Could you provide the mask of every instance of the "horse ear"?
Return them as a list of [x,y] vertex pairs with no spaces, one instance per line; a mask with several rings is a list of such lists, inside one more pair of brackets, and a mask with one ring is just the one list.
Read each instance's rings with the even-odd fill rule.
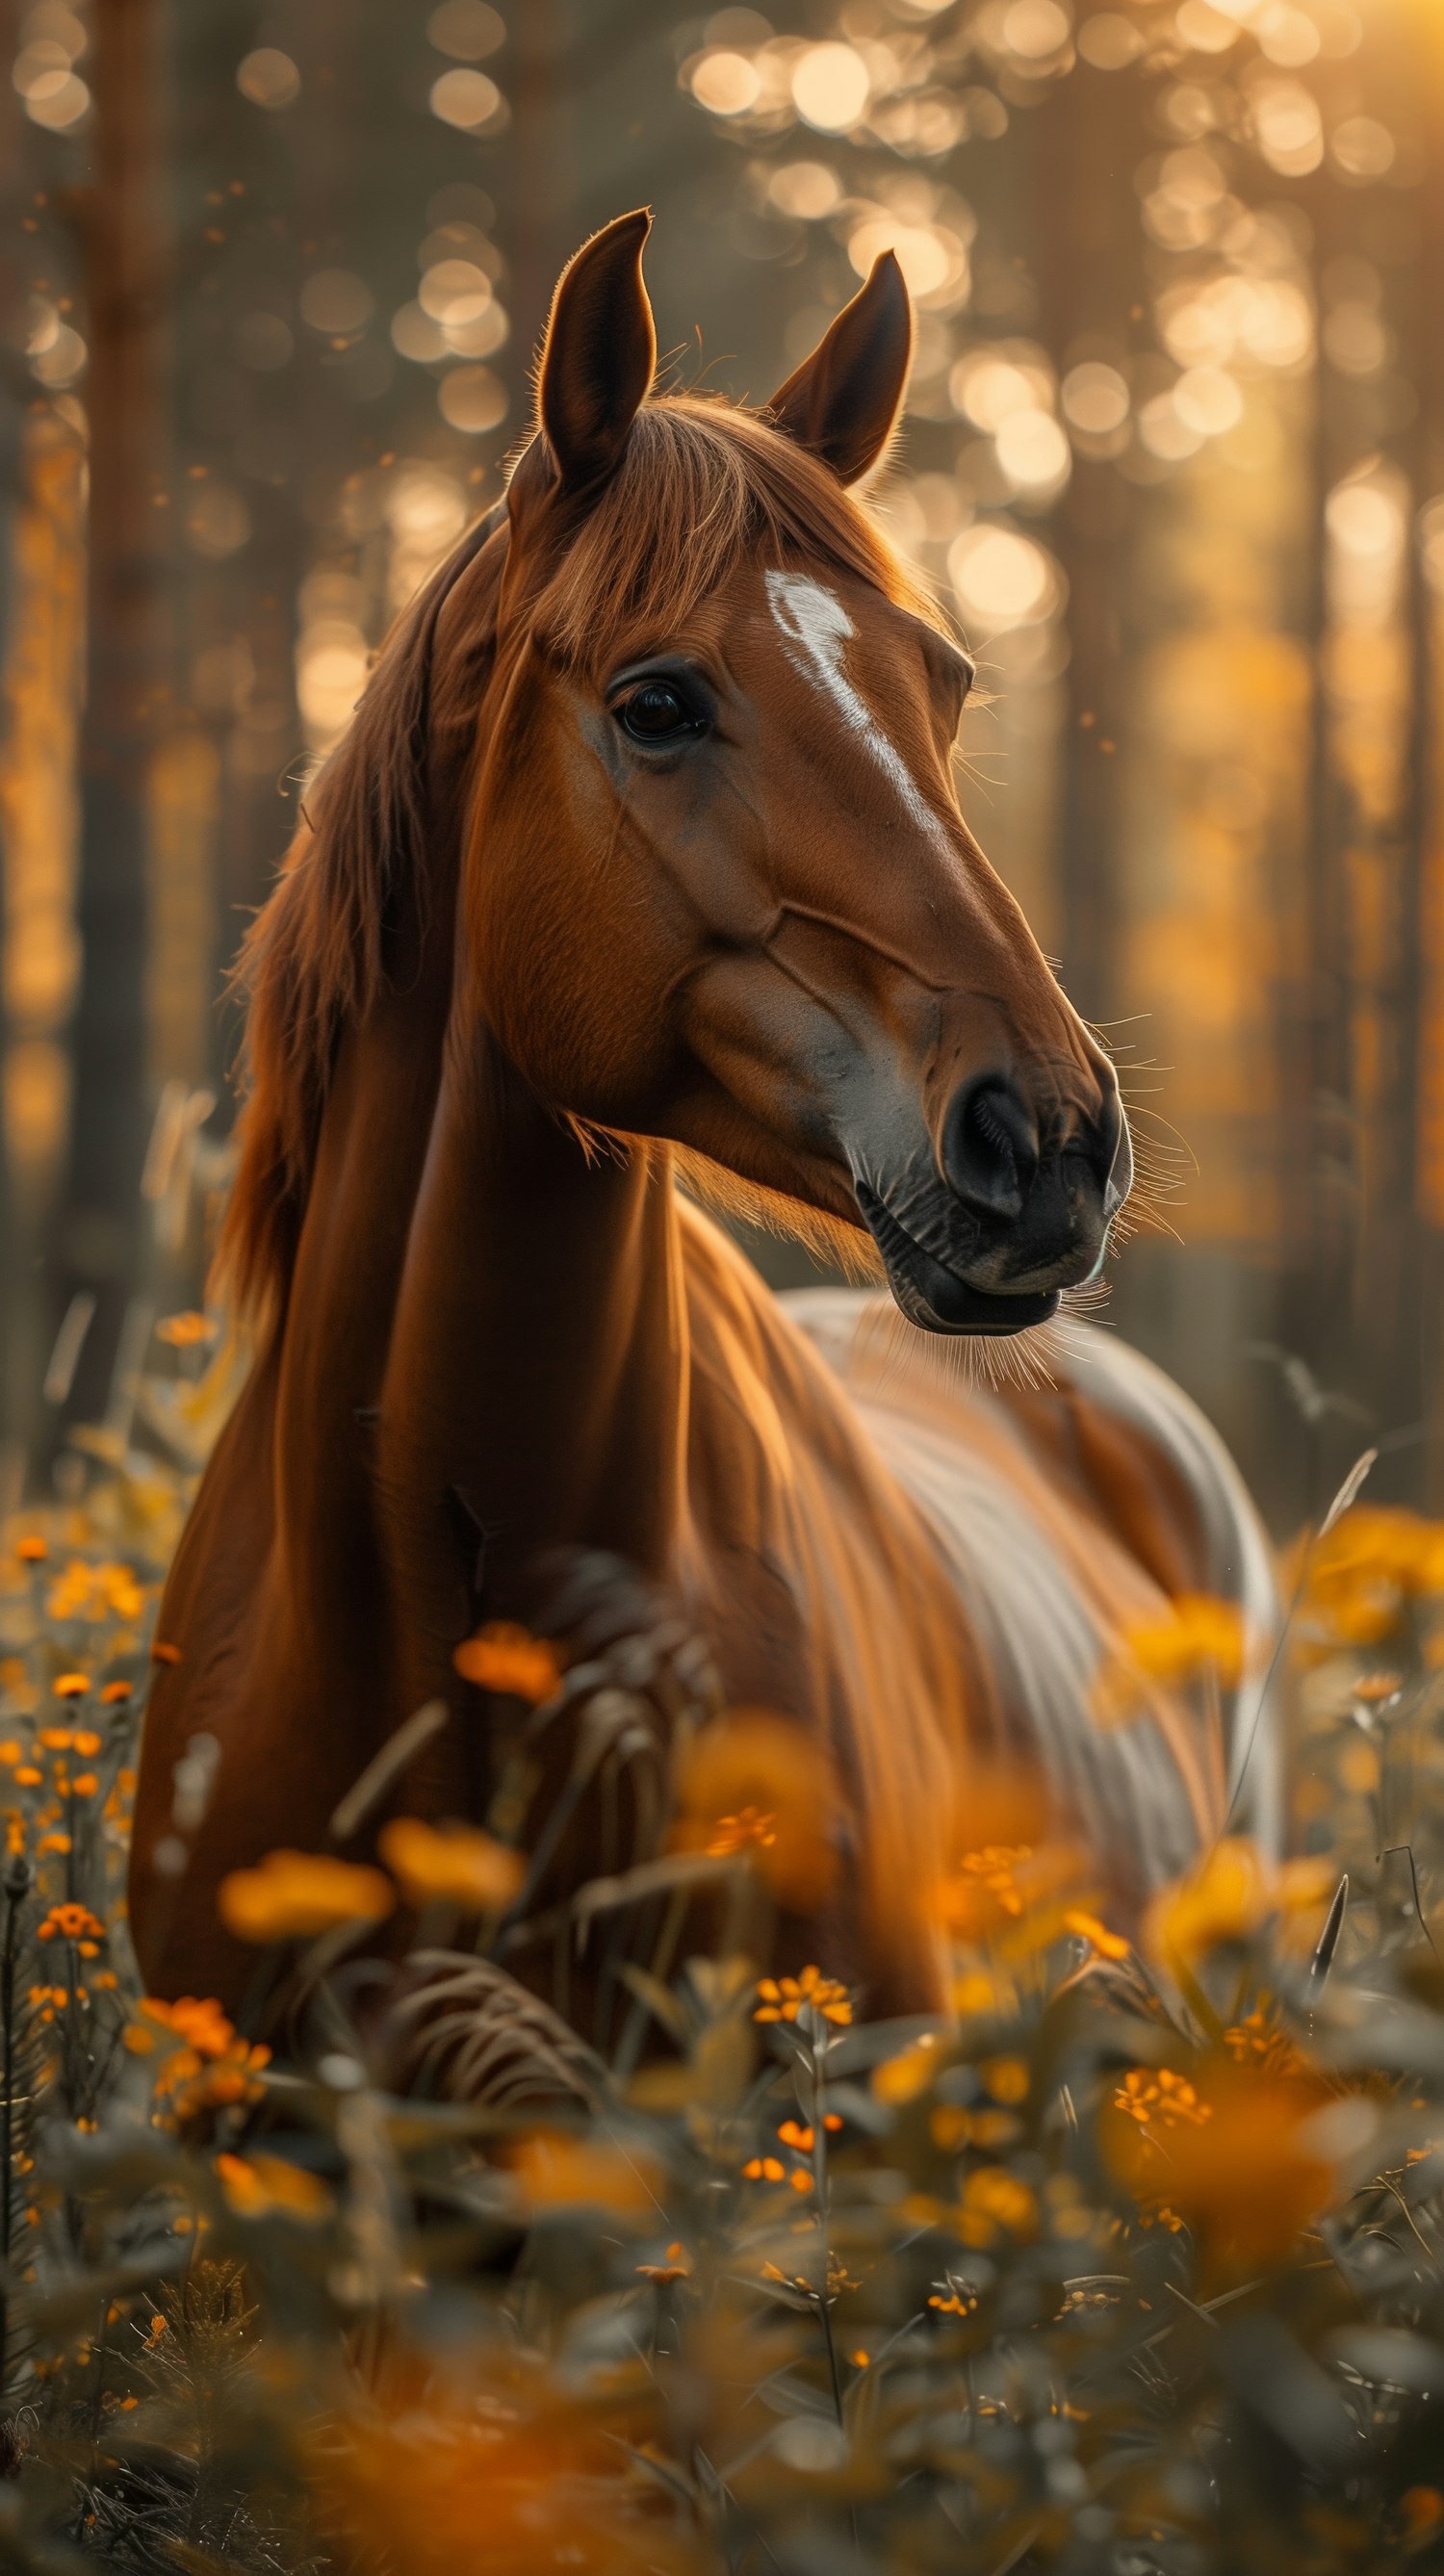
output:
[[633,420],[651,384],[656,362],[656,338],[651,308],[641,273],[641,253],[651,227],[650,212],[643,208],[618,218],[590,239],[571,259],[557,286],[545,339],[539,382],[539,419],[564,490],[575,493],[604,480],[619,463]]
[[884,451],[900,408],[912,350],[911,304],[895,254],[890,249],[878,257],[863,288],[838,315],[812,354],[775,393],[769,407],[776,427],[827,464],[848,485],[866,473]]

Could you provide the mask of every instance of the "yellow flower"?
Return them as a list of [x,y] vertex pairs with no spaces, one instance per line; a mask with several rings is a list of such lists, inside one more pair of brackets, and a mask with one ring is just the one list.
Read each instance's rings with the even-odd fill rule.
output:
[[1134,2121],[1138,2126],[1168,2130],[1182,2123],[1202,2127],[1212,2116],[1211,2105],[1201,2102],[1192,2082],[1167,2066],[1155,2070],[1131,2068],[1113,2096],[1113,2109]]
[[540,1705],[551,1699],[560,1687],[561,1665],[555,1648],[548,1642],[532,1636],[525,1628],[510,1622],[490,1622],[456,1648],[452,1659],[455,1669],[465,1679],[482,1688]]
[[924,2034],[918,2041],[875,2067],[871,2079],[871,2088],[877,2100],[902,2106],[923,2092],[933,2080],[937,2067],[936,2040],[929,2034]]
[[1093,1713],[1104,1725],[1122,1723],[1136,1712],[1142,1697],[1139,1682],[1154,1682],[1175,1690],[1211,1674],[1226,1688],[1235,1688],[1256,1657],[1238,1604],[1206,1595],[1184,1594],[1158,1615],[1134,1622],[1123,1631],[1118,1650],[1103,1667],[1094,1692]]
[[760,1979],[757,1989],[761,2001],[752,2018],[759,2023],[796,2022],[804,2008],[809,2008],[828,2022],[844,2027],[852,2022],[853,2007],[844,1984],[824,1977],[815,1965],[807,1965],[798,1978]]
[[394,1909],[395,1891],[381,1871],[328,1856],[280,1850],[268,1854],[257,1866],[233,1872],[221,1881],[217,1902],[222,1921],[233,1934],[246,1941],[263,1944],[290,1938],[308,1938],[347,1923],[383,1921]]
[[310,2223],[323,2219],[333,2206],[332,2195],[323,2181],[288,2159],[254,2151],[246,2159],[226,2152],[216,2157],[216,2168],[228,2205],[238,2216],[255,2217],[279,2214]]
[[783,1905],[807,1913],[831,1893],[838,1870],[836,1838],[840,1801],[834,1768],[826,1750],[795,1723],[764,1709],[739,1707],[704,1727],[687,1744],[679,1764],[677,1785],[678,1821],[673,1834],[674,1847],[720,1856],[745,1855]]
[[1312,1543],[1303,1566],[1302,1627],[1315,1644],[1372,1646],[1391,1633],[1406,1602],[1444,1592],[1444,1523],[1426,1521],[1405,1508],[1355,1505],[1332,1529]]
[[1220,1945],[1248,1940],[1260,1927],[1271,1910],[1273,1895],[1269,1871],[1257,1846],[1245,1837],[1228,1837],[1217,1843],[1191,1873],[1163,1890],[1151,1901],[1145,1921],[1144,1936],[1149,1953],[1175,1973],[1191,1970],[1198,1960]]
[[380,1854],[410,1904],[419,1907],[439,1900],[475,1913],[488,1913],[509,1905],[520,1891],[527,1870],[524,1855],[481,1830],[456,1824],[440,1830],[419,1818],[405,1817],[392,1820],[377,1837]]
[[48,1615],[58,1621],[82,1617],[90,1621],[138,1619],[144,1609],[144,1594],[131,1568],[123,1563],[105,1562],[94,1564],[78,1558],[71,1561],[52,1586],[47,1601]]
[[1031,2078],[1028,2062],[1020,2056],[1010,2055],[983,2060],[977,2068],[985,2089],[995,2102],[1011,2106],[1023,2102],[1030,2088]]
[[1037,2233],[1039,2218],[1037,2199],[1031,2187],[1002,2165],[979,2166],[966,2178],[957,2219],[958,2232],[967,2244],[980,2248],[994,2241],[1001,2231],[1025,2241]]

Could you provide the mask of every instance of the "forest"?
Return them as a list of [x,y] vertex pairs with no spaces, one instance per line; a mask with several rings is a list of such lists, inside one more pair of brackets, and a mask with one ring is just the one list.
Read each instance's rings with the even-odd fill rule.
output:
[[[0,135],[0,2523],[5,2568],[290,2576],[764,2576],[1381,2576],[1444,2568],[1444,777],[1444,16],[1434,0],[788,0],[685,16],[666,0],[4,0]],[[975,666],[947,776],[1127,1113],[1137,1180],[1094,1322],[1157,1366],[1228,1445],[1267,1536],[1271,1613],[1212,1573],[1154,1580],[1172,1487],[1150,1483],[1144,1569],[1059,1539],[1112,1621],[1067,1719],[1101,1776],[1149,1729],[1191,1748],[1237,1712],[1201,1834],[1127,1885],[1032,1764],[970,1748],[932,1842],[891,1863],[937,1970],[929,2006],[864,1965],[870,1817],[846,1741],[809,1737],[635,1544],[594,1531],[557,1594],[489,1592],[509,1543],[484,1480],[453,1482],[413,1592],[463,1601],[435,1681],[420,1649],[313,1832],[279,1660],[241,1769],[276,1769],[266,1847],[231,1851],[232,1751],[178,1636],[206,1545],[245,1558],[246,1514],[209,1537],[202,1481],[265,1375],[265,1335],[212,1267],[237,1175],[248,987],[236,961],[285,861],[393,793],[367,722],[481,522],[505,527],[534,444],[556,282],[582,243],[641,207],[660,394],[757,417],[895,259],[913,330],[901,416],[854,487],[911,600]],[[832,1650],[882,1741],[902,1740],[925,1617],[864,1574]],[[829,1225],[777,1226],[745,1195],[722,1202],[729,1235],[770,1288],[831,1296],[859,1273]],[[345,1637],[297,1613],[321,1740],[361,1708],[384,1584],[358,1555]],[[215,1847],[207,1905],[239,1982],[150,1972],[190,1941],[186,1873]],[[348,1547],[352,1461],[319,1445],[295,1488]],[[450,757],[441,684],[407,713],[427,795]],[[1026,1566],[996,1617],[1015,1640],[1061,1616]],[[489,1772],[447,1770],[448,1696],[486,1726]],[[1014,1401],[998,1380],[939,1379],[939,1424]],[[555,1103],[602,1165],[626,1117]],[[546,1390],[520,1388],[520,1419],[546,1463]],[[139,1773],[149,1894],[126,1881]],[[399,862],[376,938],[407,939]],[[831,1465],[797,1509],[825,1516],[845,1480]],[[807,1596],[828,1628],[843,1554]],[[604,964],[627,990],[636,923]]]

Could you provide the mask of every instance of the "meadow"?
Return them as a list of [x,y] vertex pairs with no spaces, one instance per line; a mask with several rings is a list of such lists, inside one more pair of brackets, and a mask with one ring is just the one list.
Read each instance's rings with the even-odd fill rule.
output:
[[[511,1743],[489,1829],[384,1825],[375,1864],[283,1853],[225,1883],[221,1908],[257,1958],[241,2029],[205,1997],[162,2004],[139,1991],[123,1920],[127,1815],[147,1672],[177,1650],[155,1628],[159,1581],[234,1369],[200,1316],[163,1323],[130,1421],[92,1438],[88,1490],[7,1528],[0,1575],[1,2109],[10,2180],[3,2208],[0,2553],[16,2570],[146,2569],[691,2576],[1057,2570],[1080,2576],[1223,2576],[1444,2568],[1444,1967],[1438,1954],[1444,1527],[1358,1497],[1294,1546],[1288,1638],[1267,1682],[1287,1709],[1294,1856],[1281,1864],[1229,1835],[1127,1935],[1025,1780],[989,1775],[965,1784],[955,1868],[934,1898],[953,2006],[944,2023],[875,2023],[823,1960],[768,1974],[789,1901],[831,1867],[826,1768],[779,1722],[718,1707],[705,1647],[655,1603],[580,1662],[516,1631],[483,1630],[459,1652]],[[674,1753],[661,1857],[544,1905],[536,1865],[507,1836],[528,1759],[547,1730],[570,1730],[569,1798],[617,1789],[643,1716],[662,1714]],[[1257,1649],[1219,1604],[1195,1600],[1139,1635],[1079,1724],[1128,1725],[1156,1681],[1202,1690]],[[198,1736],[175,1777],[175,1872],[209,1795],[210,1747]],[[423,1711],[354,1792],[355,1826],[434,1720]],[[714,1935],[698,1956],[686,1936],[704,1890]]]

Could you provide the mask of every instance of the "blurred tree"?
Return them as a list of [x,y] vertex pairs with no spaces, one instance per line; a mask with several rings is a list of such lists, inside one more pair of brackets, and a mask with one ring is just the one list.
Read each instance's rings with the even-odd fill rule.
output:
[[90,71],[95,113],[92,176],[76,197],[90,353],[87,400],[93,428],[89,485],[87,667],[81,750],[80,990],[74,1030],[69,1180],[56,1257],[61,1310],[75,1292],[94,1293],[98,1307],[74,1379],[73,1409],[84,1418],[99,1412],[114,1363],[127,1293],[138,1272],[140,1233],[139,1187],[147,1133],[145,992],[148,785],[157,731],[174,691],[166,589],[173,551],[168,465],[171,265],[164,192],[169,92],[157,0],[96,0]]

